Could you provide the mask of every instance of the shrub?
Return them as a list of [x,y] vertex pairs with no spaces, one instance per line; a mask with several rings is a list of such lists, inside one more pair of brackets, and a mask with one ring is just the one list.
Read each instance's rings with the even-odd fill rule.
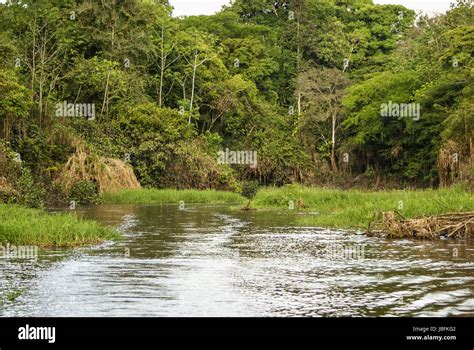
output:
[[30,170],[26,167],[22,167],[20,177],[15,182],[15,187],[17,188],[18,194],[14,201],[15,203],[29,207],[36,208],[41,208],[44,204],[43,197],[44,199],[44,191],[34,180]]
[[242,188],[242,192],[241,192],[243,196],[249,199],[253,199],[258,191],[259,185],[257,181],[245,181],[247,182],[243,182]]
[[86,205],[91,204],[99,204],[100,200],[98,192],[97,184],[91,181],[80,181],[73,184],[69,191],[69,197],[68,195],[70,201],[74,201],[78,204]]

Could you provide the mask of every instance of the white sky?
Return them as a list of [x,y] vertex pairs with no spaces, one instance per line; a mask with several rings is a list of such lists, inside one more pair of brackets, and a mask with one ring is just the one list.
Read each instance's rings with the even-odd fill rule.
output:
[[175,9],[173,13],[174,16],[189,15],[199,15],[204,14],[208,15],[213,14],[217,12],[221,9],[223,5],[227,5],[230,4],[230,0],[169,0],[170,3]]
[[450,4],[457,2],[454,0],[374,0],[374,3],[379,4],[400,4],[410,9],[416,10],[420,10],[424,12],[429,14],[444,13],[450,8]]
[[[175,10],[173,14],[176,16],[187,15],[212,14],[219,11],[223,5],[229,4],[231,0],[169,0],[172,6],[174,6]],[[408,8],[416,10],[421,10],[430,14],[438,13],[442,13],[449,9],[450,2],[456,2],[453,0],[374,0],[375,3],[380,4],[401,4]]]
[[[209,15],[218,12],[223,5],[229,4],[231,0],[169,0],[175,9],[174,14],[175,16],[188,15],[194,15],[205,14]],[[380,4],[401,4],[411,9],[417,10],[421,10],[430,14],[442,13],[449,9],[450,2],[455,2],[455,0],[374,0],[375,3]],[[0,0],[0,3],[5,2],[5,0]]]

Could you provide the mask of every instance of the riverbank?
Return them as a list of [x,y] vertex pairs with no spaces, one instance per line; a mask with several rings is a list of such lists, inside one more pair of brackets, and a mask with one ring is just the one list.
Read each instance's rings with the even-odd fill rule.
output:
[[120,238],[119,233],[112,229],[101,225],[94,221],[82,219],[72,214],[48,214],[47,212],[37,209],[31,209],[13,205],[0,204],[0,244],[6,245],[7,243],[12,245],[19,246],[58,247],[72,247],[98,244],[108,240],[115,240]]
[[252,202],[252,207],[259,209],[281,209],[301,211],[309,215],[303,215],[298,220],[302,225],[348,229],[367,229],[369,223],[373,217],[375,212],[383,212],[396,211],[400,213],[406,218],[414,218],[454,212],[465,212],[474,210],[474,195],[461,187],[455,187],[447,189],[429,190],[410,190],[380,191],[374,192],[355,190],[341,190],[306,187],[297,185],[290,185],[280,188],[266,188],[259,191]]
[[112,193],[105,193],[102,197],[102,202],[105,204],[133,204],[137,205],[182,203],[186,206],[186,203],[233,204],[245,203],[245,198],[236,193],[230,192],[211,190],[185,190],[163,189],[133,189],[131,190],[124,190]]
[[[306,187],[298,185],[290,185],[280,188],[263,188],[259,190],[251,204],[250,208],[261,210],[286,210],[302,213],[296,220],[300,225],[344,229],[367,229],[369,222],[374,218],[374,213],[395,211],[407,219],[443,214],[454,212],[460,213],[474,210],[474,196],[461,187],[437,190],[425,190],[411,191],[405,190],[372,192],[356,190],[342,190]],[[0,243],[8,243],[14,245],[30,245],[42,247],[71,247],[97,244],[107,240],[114,240],[120,237],[117,232],[96,222],[82,219],[72,214],[58,214],[52,215],[37,209],[30,209],[14,205],[0,204]],[[242,207],[248,202],[241,194],[220,191],[137,189],[105,194],[102,198],[104,204],[131,204],[140,205],[169,204],[184,205],[196,203],[213,204],[230,204]]]
[[[300,211],[303,215],[297,220],[301,225],[345,229],[367,229],[369,223],[373,218],[375,212],[383,212],[396,211],[406,218],[412,218],[457,212],[465,212],[474,210],[474,195],[460,186],[446,189],[428,190],[403,190],[379,191],[343,190],[308,187],[297,185],[288,185],[280,188],[261,188],[251,202],[249,209],[266,210],[277,210]],[[236,193],[218,191],[138,189],[140,190],[126,190],[114,193],[107,193],[101,198],[104,204],[130,204],[145,205],[162,204],[197,203],[246,205],[248,200]]]

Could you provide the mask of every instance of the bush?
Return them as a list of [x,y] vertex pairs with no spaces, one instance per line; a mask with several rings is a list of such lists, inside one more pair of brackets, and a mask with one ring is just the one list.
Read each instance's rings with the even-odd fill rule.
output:
[[259,187],[259,183],[256,181],[246,181],[248,182],[244,182],[242,186],[242,192],[241,192],[243,196],[249,199],[253,199],[258,191]]
[[86,205],[91,204],[99,204],[100,200],[98,192],[97,184],[93,182],[89,181],[79,181],[74,184],[69,191],[69,200],[74,201],[78,204]]
[[15,187],[17,191],[15,195],[13,195],[12,201],[17,204],[29,207],[35,208],[39,208],[43,207],[44,203],[43,199],[45,194],[44,191],[34,180],[30,170],[26,167],[22,167],[20,176],[15,182]]

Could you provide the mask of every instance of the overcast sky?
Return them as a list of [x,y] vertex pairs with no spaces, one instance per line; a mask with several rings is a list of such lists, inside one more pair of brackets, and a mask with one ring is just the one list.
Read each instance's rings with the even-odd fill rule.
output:
[[[220,10],[222,6],[230,3],[230,0],[169,0],[175,9],[174,14],[175,16],[188,15],[212,14]],[[448,9],[451,2],[455,0],[374,0],[375,3],[382,4],[401,4],[411,9],[424,11],[431,14],[444,12]]]
[[[188,15],[212,14],[220,10],[222,6],[230,3],[230,0],[169,0],[175,9],[174,14],[175,16]],[[442,13],[449,9],[450,2],[455,2],[455,0],[374,0],[375,3],[382,4],[401,4],[411,9],[417,10],[421,10],[429,14]],[[0,0],[0,3],[6,1],[4,0]]]

